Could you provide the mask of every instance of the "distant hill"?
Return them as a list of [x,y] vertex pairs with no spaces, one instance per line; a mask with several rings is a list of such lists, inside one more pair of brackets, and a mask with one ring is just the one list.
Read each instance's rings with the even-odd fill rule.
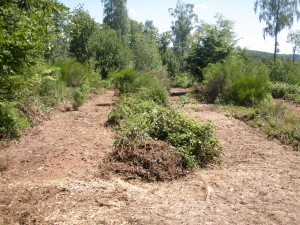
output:
[[[254,58],[259,59],[269,60],[273,60],[273,53],[264,52],[260,51],[252,50],[247,50],[247,51],[250,55],[251,56]],[[291,54],[278,54],[278,57],[282,58],[280,59],[285,59],[290,58],[291,60],[293,59],[293,55]],[[296,61],[300,61],[300,55],[296,55],[295,59]]]

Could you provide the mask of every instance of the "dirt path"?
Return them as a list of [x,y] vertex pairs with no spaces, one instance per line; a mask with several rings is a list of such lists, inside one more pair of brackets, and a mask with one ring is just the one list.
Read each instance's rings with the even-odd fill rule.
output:
[[[56,112],[50,120],[37,127],[27,136],[21,139],[20,144],[13,144],[2,153],[1,157],[9,155],[9,164],[7,170],[2,173],[0,179],[0,224],[296,224],[300,224],[300,153],[275,141],[268,140],[266,136],[249,127],[242,122],[218,112],[208,105],[195,105],[187,104],[177,109],[198,120],[208,120],[216,125],[218,138],[222,141],[224,153],[222,166],[196,170],[184,179],[171,182],[149,184],[136,181],[127,182],[115,177],[106,180],[97,177],[97,164],[112,150],[113,140],[113,133],[103,125],[111,108],[114,93],[108,92],[107,94],[93,98],[77,112]],[[171,102],[177,107],[177,97],[172,97]]]

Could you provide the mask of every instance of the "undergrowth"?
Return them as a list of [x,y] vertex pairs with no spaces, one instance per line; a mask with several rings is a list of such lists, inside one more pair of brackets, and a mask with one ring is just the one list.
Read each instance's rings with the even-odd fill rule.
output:
[[[136,148],[136,152],[141,150],[138,146],[144,146],[144,143],[163,142],[168,144],[177,151],[181,158],[181,164],[184,169],[193,168],[198,166],[203,167],[211,163],[218,163],[221,149],[219,143],[214,135],[214,129],[211,124],[201,124],[190,119],[178,113],[167,104],[165,95],[155,94],[151,91],[153,87],[151,83],[159,84],[157,79],[142,74],[137,76],[131,83],[126,86],[126,90],[131,90],[125,94],[121,95],[109,116],[107,123],[109,125],[113,125],[118,132],[118,136],[115,142],[116,151],[120,154],[122,154]],[[160,86],[155,93],[166,92],[165,88]],[[151,80],[150,84],[142,82],[144,79]],[[125,88],[124,82],[121,86]],[[154,160],[160,160],[159,158]]]
[[85,65],[83,65],[73,59],[70,59],[64,62],[59,62],[55,65],[51,65],[47,63],[42,62],[33,67],[23,69],[21,74],[17,76],[22,84],[22,86],[18,91],[19,93],[11,95],[12,97],[9,98],[2,94],[2,90],[7,87],[0,83],[0,140],[15,138],[19,137],[22,130],[38,123],[45,119],[52,108],[59,104],[67,105],[71,105],[73,110],[78,110],[81,105],[85,102],[89,93],[99,93],[109,86],[106,81],[102,81],[99,75],[91,70]]
[[250,125],[258,128],[267,134],[271,138],[275,138],[280,140],[284,144],[292,145],[294,149],[300,151],[300,118],[287,108],[284,104],[280,103],[275,103],[269,100],[267,100],[254,107],[250,108],[234,106],[222,106],[222,108],[233,112],[236,118],[240,119],[246,122]]
[[271,84],[271,91],[273,98],[277,99],[280,98],[296,103],[300,104],[300,87],[297,85],[288,84],[286,83],[276,82]]

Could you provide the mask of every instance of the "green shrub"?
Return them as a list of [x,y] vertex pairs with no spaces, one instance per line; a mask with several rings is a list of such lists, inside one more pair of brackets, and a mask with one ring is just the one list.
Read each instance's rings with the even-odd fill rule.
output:
[[61,70],[61,78],[68,86],[73,87],[80,87],[85,83],[89,76],[89,75],[91,72],[88,67],[78,62],[74,59],[69,59],[68,61],[62,62],[57,63]]
[[172,86],[178,87],[185,88],[189,87],[194,83],[195,79],[191,74],[187,73],[180,73],[176,75],[175,76],[174,81],[174,85]]
[[281,98],[297,102],[297,99],[300,99],[300,88],[298,85],[294,85],[280,82],[276,82],[271,84],[271,92],[273,97],[276,98]]
[[114,85],[119,90],[121,94],[128,93],[135,93],[137,97],[146,100],[152,100],[159,104],[166,104],[168,95],[166,86],[168,86],[168,82],[159,80],[155,75],[148,73],[137,74],[134,70],[130,69],[119,72],[114,72],[109,74],[111,81]]
[[126,42],[125,38],[121,38],[118,34],[117,31],[106,26],[102,27],[98,26],[95,26],[95,29],[88,42],[88,54],[93,65],[93,69],[97,71],[101,74],[102,78],[106,79],[108,74],[113,71],[123,70],[130,64],[131,60],[131,52],[127,42]]
[[118,101],[109,118],[109,122],[112,123],[118,124],[117,129],[120,131],[120,135],[116,142],[117,147],[120,147],[130,142],[136,142],[136,140],[143,142],[151,140],[161,140],[169,143],[177,149],[182,157],[184,162],[184,166],[188,168],[197,166],[204,166],[210,163],[216,162],[220,154],[220,147],[218,142],[214,136],[214,130],[210,124],[200,124],[181,115],[169,108],[161,106],[151,101],[145,101],[131,97],[125,97]]
[[208,101],[213,102],[217,99],[223,99],[229,102],[241,105],[252,105],[261,101],[268,96],[269,91],[268,70],[265,66],[256,61],[244,62],[241,58],[230,57],[223,61],[215,64],[211,64],[206,68],[204,72],[205,78],[203,82],[205,89],[205,94]]
[[241,105],[252,105],[255,103],[259,102],[267,97],[269,93],[269,86],[268,77],[266,76],[260,75],[262,76],[256,75],[253,76],[249,75],[251,76],[246,76],[234,81],[226,87],[226,99],[230,101],[232,101],[236,104]]
[[134,82],[138,75],[135,70],[131,69],[129,69],[119,72],[113,72],[109,73],[109,77],[113,85],[122,93],[134,92],[136,89]]
[[25,117],[22,115],[21,111],[17,108],[15,103],[12,103],[0,102],[0,140],[4,138],[14,138],[19,137],[19,134],[20,130],[29,127],[29,124]]
[[270,69],[270,80],[274,82],[279,82],[291,84],[293,85],[294,84],[300,85],[300,66],[299,62],[293,62],[289,60],[285,61],[279,60],[279,59],[275,61],[277,62],[273,62],[269,65]]
[[85,93],[80,90],[80,89],[77,88],[73,90],[73,105],[72,105],[74,110],[76,111],[80,108],[79,107],[83,105],[87,97]]
[[169,95],[168,94],[167,90],[163,87],[156,86],[158,87],[143,88],[139,89],[139,90],[136,94],[137,98],[139,98],[146,101],[151,101],[151,100],[158,104],[162,105],[166,105],[168,98]]

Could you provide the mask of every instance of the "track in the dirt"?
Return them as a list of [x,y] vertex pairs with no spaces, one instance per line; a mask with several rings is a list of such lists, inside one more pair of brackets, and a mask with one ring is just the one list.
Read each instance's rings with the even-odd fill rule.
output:
[[[113,140],[113,131],[104,127],[113,99],[113,92],[109,92],[104,95],[94,97],[77,112],[55,112],[52,119],[35,128],[17,144],[13,144],[1,152],[1,157],[7,157],[9,164],[7,170],[1,173],[0,182],[0,224],[296,224],[300,224],[300,155],[289,147],[283,146],[276,141],[271,141],[264,135],[240,121],[216,111],[209,105],[195,105],[187,104],[179,110],[198,120],[210,120],[217,127],[217,135],[223,144],[223,162],[221,166],[197,170],[183,179],[171,182],[149,184],[136,181],[127,182],[115,177],[106,180],[97,177],[97,164],[112,150]],[[175,95],[170,100],[176,108],[178,96]],[[181,90],[172,90],[175,94]]]

